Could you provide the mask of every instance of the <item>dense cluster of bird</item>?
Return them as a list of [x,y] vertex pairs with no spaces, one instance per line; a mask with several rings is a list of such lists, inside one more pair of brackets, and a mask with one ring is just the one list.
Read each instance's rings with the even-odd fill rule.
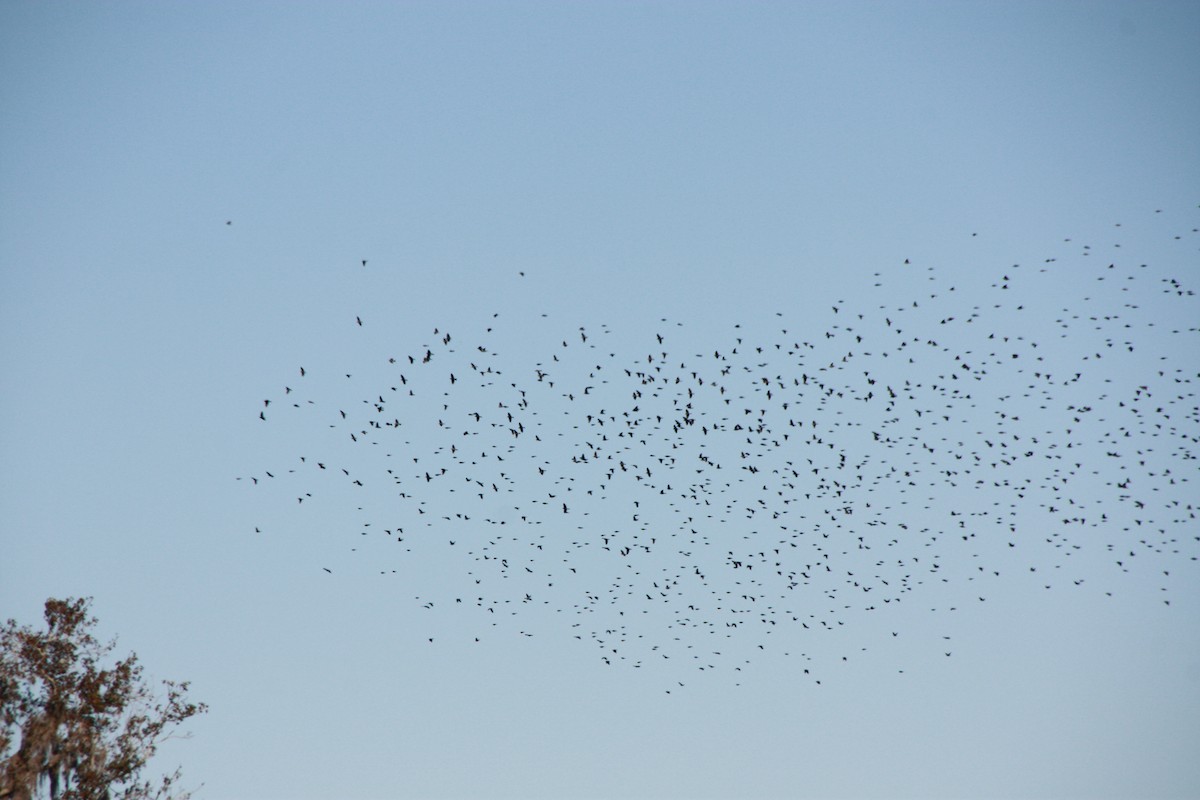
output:
[[[768,652],[797,659],[804,673],[821,636],[901,604],[939,612],[982,601],[1008,577],[1030,590],[1069,588],[1108,597],[1123,590],[1123,574],[1153,575],[1167,605],[1175,570],[1191,581],[1200,549],[1200,495],[1193,495],[1200,441],[1200,313],[1190,281],[1196,279],[1196,228],[1174,235],[1173,264],[1141,264],[1121,250],[1116,225],[1113,240],[1082,245],[1066,240],[1042,263],[989,268],[985,286],[963,292],[939,270],[899,257],[850,303],[833,303],[823,324],[774,311],[726,328],[665,319],[648,326],[635,351],[606,324],[560,327],[551,314],[512,322],[498,313],[465,333],[432,326],[428,340],[335,375],[294,365],[291,380],[255,412],[268,426],[280,419],[307,434],[302,455],[244,479],[288,498],[295,512],[345,504],[345,526],[335,544],[363,555],[354,569],[391,578],[430,643],[449,631],[479,640],[546,630],[593,645],[604,663],[685,671],[739,669]],[[371,325],[360,316],[347,322],[369,336]],[[440,614],[468,620],[443,629]],[[954,277],[970,282],[984,266]]]

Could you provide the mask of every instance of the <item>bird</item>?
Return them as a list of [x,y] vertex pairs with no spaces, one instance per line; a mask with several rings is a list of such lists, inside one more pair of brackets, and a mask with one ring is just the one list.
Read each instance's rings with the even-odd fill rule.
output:
[[[670,674],[693,668],[738,675],[755,660],[804,659],[797,675],[813,682],[848,659],[820,641],[821,631],[850,631],[868,641],[867,619],[887,606],[928,604],[930,625],[982,602],[1004,602],[987,589],[1032,574],[1044,586],[1112,596],[1115,582],[1146,572],[1152,557],[1167,567],[1163,587],[1183,586],[1200,548],[1187,534],[1199,508],[1182,489],[1197,479],[1196,371],[1186,358],[1199,331],[1174,321],[1200,318],[1185,280],[1137,261],[1099,261],[1075,243],[1054,243],[1041,266],[979,270],[951,265],[875,275],[862,291],[811,316],[765,308],[757,319],[660,320],[650,332],[533,313],[515,325],[494,314],[450,339],[439,324],[432,345],[408,341],[408,372],[395,381],[396,356],[371,366],[365,351],[344,354],[357,368],[317,373],[273,409],[271,432],[301,431],[302,457],[243,484],[249,488],[294,482],[302,509],[337,503],[344,486],[359,486],[345,508],[357,541],[387,540],[390,575],[436,569],[443,590],[490,625],[513,624],[542,608],[563,621],[563,639],[591,646],[606,665],[642,668],[652,658]],[[400,347],[377,319],[362,335]],[[1075,555],[1112,547],[1106,567]],[[1025,321],[1034,307],[1054,326],[1044,330]],[[355,375],[333,390],[329,374]]]

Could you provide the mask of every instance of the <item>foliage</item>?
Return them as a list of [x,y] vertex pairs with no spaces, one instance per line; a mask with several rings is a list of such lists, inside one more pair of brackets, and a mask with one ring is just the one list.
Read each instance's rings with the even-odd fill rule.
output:
[[179,769],[156,785],[140,777],[144,767],[173,729],[188,718],[207,710],[206,705],[186,702],[187,682],[164,681],[166,698],[156,696],[144,682],[135,653],[106,668],[102,663],[115,646],[115,641],[101,644],[91,634],[97,619],[88,616],[90,599],[50,599],[45,604],[46,632],[18,626],[11,618],[0,630],[0,800],[32,800],[45,787],[51,800],[160,800],[189,797],[189,792],[175,793]]

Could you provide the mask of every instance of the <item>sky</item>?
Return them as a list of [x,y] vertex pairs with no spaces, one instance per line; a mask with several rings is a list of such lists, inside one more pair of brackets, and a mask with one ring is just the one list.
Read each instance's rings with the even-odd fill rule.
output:
[[6,3],[0,14],[0,617],[36,624],[46,597],[90,596],[103,633],[138,655],[152,678],[186,680],[211,710],[160,750],[161,770],[180,765],[197,798],[513,798],[1194,797],[1200,793],[1200,523],[1195,520],[1200,239],[1200,7],[1190,3]]

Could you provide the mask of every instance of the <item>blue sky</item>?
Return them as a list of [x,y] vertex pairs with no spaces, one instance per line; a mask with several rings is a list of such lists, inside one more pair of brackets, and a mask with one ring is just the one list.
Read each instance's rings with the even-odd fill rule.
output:
[[[35,4],[0,6],[0,589],[0,616],[35,622],[47,596],[92,596],[102,625],[159,677],[186,679],[213,710],[162,752],[206,798],[427,797],[1191,797],[1200,791],[1197,523],[1168,502],[1194,503],[1196,336],[1195,286],[1200,202],[1199,10],[1191,3]],[[1033,491],[1013,513],[1017,556],[997,536],[1008,489],[957,491],[944,482],[918,496],[891,480],[855,497],[856,520],[912,526],[887,552],[907,558],[937,551],[947,583],[930,579],[885,612],[849,611],[824,639],[784,624],[767,641],[738,631],[712,671],[654,661],[658,636],[684,660],[716,636],[676,630],[678,606],[629,604],[629,661],[608,666],[590,635],[615,612],[572,613],[569,580],[522,605],[528,584],[487,573],[488,599],[511,598],[515,615],[453,608],[491,562],[467,562],[442,539],[481,547],[487,515],[540,518],[494,548],[566,547],[546,495],[571,488],[573,563],[596,590],[622,569],[597,553],[603,536],[681,535],[680,505],[651,499],[630,516],[641,485],[614,484],[602,502],[595,469],[572,468],[579,405],[536,381],[539,368],[581,388],[594,359],[615,377],[596,397],[626,403],[626,368],[662,350],[700,370],[714,349],[753,369],[749,347],[808,341],[811,369],[899,326],[961,349],[993,346],[980,330],[1033,342],[1062,378],[1082,369],[1083,381],[1046,390],[1047,410],[1018,395],[1029,375],[999,363],[938,429],[907,415],[894,428],[949,453],[970,451],[1004,412],[1025,417],[1009,433],[1069,428],[1096,474],[1071,478],[1077,514],[1113,522],[1061,538],[1046,527],[1046,497]],[[565,482],[557,489],[514,476],[507,507],[465,501],[406,471],[408,499],[380,477],[398,460],[446,463],[440,416],[495,405],[498,389],[411,369],[419,398],[404,408],[404,447],[359,447],[331,425],[395,383],[395,365],[430,349],[461,378],[484,357],[535,398],[546,443],[523,451]],[[1071,422],[1081,404],[1111,415],[1137,405],[1144,384],[1172,419],[1135,429],[1157,538],[1121,529],[1137,515],[1114,492],[1113,417]],[[898,467],[926,456],[878,453],[864,436],[885,420],[869,401],[820,407],[843,446]],[[721,557],[761,531],[760,518],[729,515],[706,530],[714,587],[739,587]],[[932,347],[914,365],[858,354],[881,385],[936,384],[954,355]],[[979,538],[933,546],[910,530],[949,531],[968,507]],[[867,531],[846,519],[795,524],[851,543]],[[363,490],[312,471],[319,458],[363,476]],[[827,608],[823,590],[806,585],[789,595],[804,612]],[[767,468],[815,455],[792,441],[760,462]],[[1136,569],[1116,568],[1108,545],[1144,549]],[[719,502],[755,505],[758,488],[734,483]],[[408,526],[407,559],[378,529]],[[1046,474],[1033,462],[995,474],[1016,481]],[[776,352],[772,375],[808,371]],[[657,541],[645,567],[671,567]],[[853,550],[838,568],[872,567]],[[820,516],[798,503],[770,510]]]

